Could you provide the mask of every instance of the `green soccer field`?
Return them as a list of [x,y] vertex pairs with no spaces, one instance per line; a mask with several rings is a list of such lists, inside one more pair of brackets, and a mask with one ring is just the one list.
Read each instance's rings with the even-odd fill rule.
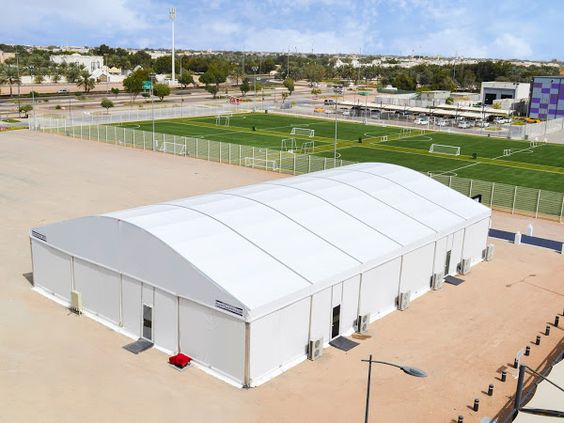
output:
[[[423,172],[439,173],[560,192],[564,192],[564,146],[542,144],[533,148],[529,142],[456,134],[431,132],[395,140],[403,131],[398,127],[369,125],[339,121],[338,126],[337,154],[341,159],[355,162],[374,161],[398,164]],[[335,123],[330,119],[258,113],[246,113],[229,116],[229,126],[225,125],[225,118],[219,126],[215,116],[165,120],[155,120],[155,132],[279,150],[283,147],[282,139],[294,138],[295,147],[287,140],[284,149],[294,148],[299,152],[304,143],[314,142],[314,154],[329,157],[333,155]],[[460,148],[460,155],[451,155],[428,152],[432,143]],[[152,131],[152,121],[121,123],[119,127]],[[296,135],[291,134],[292,128],[303,128]],[[390,136],[391,141],[381,142],[381,136]],[[309,136],[306,130],[314,130],[314,136]]]

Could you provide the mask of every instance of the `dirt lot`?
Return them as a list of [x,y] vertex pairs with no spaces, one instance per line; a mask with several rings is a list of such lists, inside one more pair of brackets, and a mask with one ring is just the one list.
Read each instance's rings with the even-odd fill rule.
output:
[[[31,226],[88,214],[93,214],[257,182],[278,177],[270,173],[53,136],[18,131],[0,134],[0,289],[0,422],[102,422],[107,421],[230,422],[329,422],[362,421],[367,368],[360,360],[374,353],[374,358],[418,366],[430,373],[427,379],[410,378],[394,368],[374,367],[370,420],[392,422],[449,422],[461,413],[467,422],[479,421],[479,417],[496,415],[516,389],[512,374],[504,385],[498,379],[500,368],[513,362],[516,351],[530,344],[533,352],[526,362],[534,368],[563,337],[562,328],[554,328],[538,348],[530,343],[564,306],[564,260],[559,254],[532,246],[515,246],[495,239],[496,260],[476,266],[460,286],[448,285],[415,301],[407,311],[394,313],[370,325],[371,338],[347,353],[328,348],[318,362],[304,362],[257,389],[236,389],[194,368],[181,373],[167,367],[164,354],[151,350],[136,357],[120,348],[130,340],[91,320],[71,315],[62,307],[32,291],[29,283],[22,275],[31,271],[27,232]],[[524,230],[529,219],[495,213],[494,224],[501,229]],[[535,220],[535,234],[564,239],[564,225]],[[468,407],[478,397],[483,405],[476,416]],[[491,382],[496,386],[493,398],[483,393]]]

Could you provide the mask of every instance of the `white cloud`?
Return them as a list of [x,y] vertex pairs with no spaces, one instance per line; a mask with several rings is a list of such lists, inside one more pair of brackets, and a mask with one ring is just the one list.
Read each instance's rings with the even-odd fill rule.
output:
[[496,38],[493,44],[495,49],[492,53],[496,53],[499,57],[508,58],[530,57],[532,55],[533,51],[529,43],[524,39],[509,33],[504,33]]

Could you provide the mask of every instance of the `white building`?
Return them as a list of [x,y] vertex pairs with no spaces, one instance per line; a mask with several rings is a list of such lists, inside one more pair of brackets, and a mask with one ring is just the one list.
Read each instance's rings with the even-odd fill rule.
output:
[[394,310],[399,299],[416,298],[430,290],[430,282],[482,261],[492,212],[488,208],[415,171],[391,164],[365,163],[160,204],[46,225],[30,231],[35,288],[65,304],[79,293],[85,313],[134,338],[144,337],[169,353],[181,351],[210,372],[240,386],[256,386],[305,359],[311,340],[323,345],[335,337],[353,332],[358,321],[373,321]]
[[50,60],[55,63],[59,64],[66,63],[75,63],[79,65],[82,65],[92,74],[95,70],[100,69],[104,66],[104,56],[91,56],[81,55],[77,53],[68,55],[54,55],[50,56]]
[[487,105],[493,104],[495,100],[513,99],[515,100],[528,99],[530,91],[530,83],[508,82],[503,82],[494,81],[490,82],[483,82],[481,85],[481,90],[480,97],[482,102]]

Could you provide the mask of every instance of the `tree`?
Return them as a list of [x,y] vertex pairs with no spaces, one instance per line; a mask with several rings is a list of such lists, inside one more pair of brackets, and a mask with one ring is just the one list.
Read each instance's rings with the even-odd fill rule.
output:
[[325,74],[325,68],[321,65],[317,63],[312,63],[305,66],[303,70],[303,75],[310,83],[314,83],[319,82],[324,78]]
[[311,94],[316,96],[322,93],[321,89],[317,88],[314,88],[311,90]]
[[209,93],[213,95],[213,98],[216,98],[217,94],[219,91],[219,87],[215,85],[208,85],[208,83],[205,87],[205,90],[209,92]]
[[187,86],[191,84],[193,85],[194,83],[194,79],[192,73],[188,71],[183,71],[181,75],[179,76],[178,81],[183,87],[183,88],[187,88]]
[[110,108],[114,107],[114,103],[110,100],[107,98],[103,98],[100,104],[101,106],[101,107],[105,108],[108,113],[109,108]]
[[10,96],[14,95],[13,94],[13,85],[21,85],[21,81],[16,67],[8,65],[3,65],[5,66],[0,67],[0,79],[9,85],[10,89]]
[[231,70],[229,74],[232,79],[233,77],[236,81],[236,86],[239,86],[239,81],[244,75],[244,74],[241,68],[238,64],[236,64],[231,67]]
[[143,90],[143,82],[150,79],[149,71],[144,69],[138,69],[123,80],[123,84],[125,91],[131,94],[133,101],[137,95],[139,95]]
[[285,101],[289,95],[289,93],[287,92],[282,92],[281,96],[282,95],[283,102],[285,102]]
[[239,87],[240,91],[242,92],[243,96],[246,96],[247,92],[251,90],[249,80],[248,78],[244,78],[242,81],[241,85]]
[[110,88],[112,89],[110,90],[113,95],[114,93],[115,98],[116,96],[116,99],[119,93],[119,89],[115,87],[114,88]]
[[[210,64],[207,71],[200,77],[200,81],[206,84],[206,91],[210,92],[213,96],[215,99],[219,90],[219,85],[225,82],[227,78],[228,72],[228,65],[224,62],[217,61]],[[214,89],[210,91],[209,86],[213,84]]]
[[71,83],[75,83],[80,79],[81,73],[81,72],[85,70],[84,66],[80,64],[80,66],[75,63],[71,63],[66,66],[65,75],[67,82]]
[[95,87],[95,81],[92,77],[91,79],[89,72],[85,70],[83,70],[80,74],[79,78],[76,83],[77,87],[83,87],[86,94],[88,92]]
[[25,112],[25,116],[27,119],[29,112],[33,110],[33,106],[30,104],[22,104],[21,106],[20,104],[18,111],[20,115]]
[[34,83],[37,84],[41,84],[44,80],[44,76],[41,72],[37,72],[34,77]]
[[170,86],[165,84],[160,83],[156,83],[153,87],[153,94],[158,97],[159,97],[161,102],[163,101],[164,97],[170,95],[171,89],[170,91]]
[[295,89],[295,84],[293,79],[291,78],[287,78],[284,82],[283,84],[287,89],[289,93],[289,95],[291,95]]

